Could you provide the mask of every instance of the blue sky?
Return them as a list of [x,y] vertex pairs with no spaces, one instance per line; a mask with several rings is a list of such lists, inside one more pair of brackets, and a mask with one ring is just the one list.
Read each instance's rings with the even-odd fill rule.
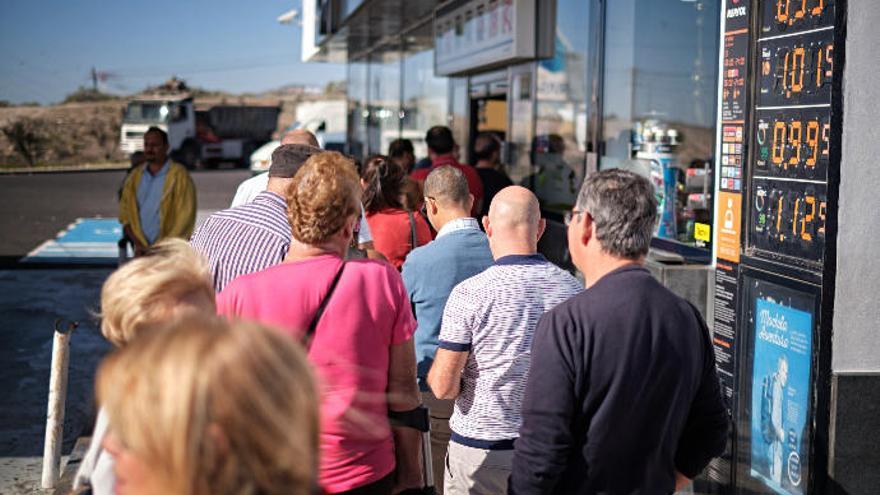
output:
[[281,26],[275,18],[292,8],[300,8],[300,0],[101,0],[0,0],[0,99],[14,102],[37,101],[44,104],[59,101],[78,87],[91,85],[89,74],[91,67],[117,75],[101,88],[114,93],[132,93],[176,75],[192,85],[231,92],[255,92],[295,83],[318,85],[345,78],[344,65],[300,62],[301,29],[296,22]]

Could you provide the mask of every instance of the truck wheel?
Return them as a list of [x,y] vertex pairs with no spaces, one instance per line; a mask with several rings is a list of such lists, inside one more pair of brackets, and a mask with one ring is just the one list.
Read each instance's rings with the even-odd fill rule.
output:
[[188,169],[194,169],[196,166],[199,159],[199,148],[197,143],[192,140],[185,140],[179,151],[179,161]]

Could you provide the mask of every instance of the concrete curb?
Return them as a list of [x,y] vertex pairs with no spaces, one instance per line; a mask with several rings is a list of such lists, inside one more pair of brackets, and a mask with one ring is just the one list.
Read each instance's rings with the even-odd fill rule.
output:
[[0,168],[0,175],[29,175],[45,173],[53,173],[111,171],[124,170],[128,169],[130,165],[126,162],[115,162],[113,163],[90,164],[67,166],[36,167],[32,168],[25,167],[11,168]]

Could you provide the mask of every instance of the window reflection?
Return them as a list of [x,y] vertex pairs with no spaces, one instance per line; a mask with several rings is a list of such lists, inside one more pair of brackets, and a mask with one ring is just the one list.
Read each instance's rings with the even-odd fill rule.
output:
[[400,129],[400,88],[401,80],[399,43],[374,53],[370,57],[369,80],[369,109],[368,132],[369,154],[386,153],[389,143],[399,137]]
[[562,214],[573,206],[584,178],[587,144],[586,58],[589,52],[589,34],[590,2],[579,0],[558,0],[556,7],[556,31],[554,39],[555,46],[553,58],[540,61],[537,68],[537,93],[535,135],[530,148],[535,171],[530,184],[545,210]]
[[367,98],[368,64],[363,60],[352,60],[347,65],[348,70],[347,83],[348,115],[348,153],[362,159],[367,153],[367,119],[368,115]]
[[427,150],[424,140],[427,130],[434,125],[447,125],[448,89],[448,79],[441,77],[435,77],[434,72],[433,50],[423,50],[407,53],[403,61],[403,116],[401,137],[412,141],[414,146],[416,159],[421,159],[427,157]]
[[687,2],[676,0],[620,0],[607,3],[605,34],[605,62],[603,106],[603,138],[600,168],[622,167],[637,171],[652,179],[660,203],[657,236],[701,247],[708,246],[708,240],[694,238],[695,224],[711,225],[711,192],[715,129],[717,71],[719,2],[706,0]]

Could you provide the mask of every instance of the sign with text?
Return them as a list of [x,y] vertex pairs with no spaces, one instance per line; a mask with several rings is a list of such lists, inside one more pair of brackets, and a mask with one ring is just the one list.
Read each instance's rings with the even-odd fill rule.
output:
[[535,0],[474,0],[452,2],[441,7],[435,12],[434,21],[435,42],[434,47],[436,76],[447,76],[509,64],[515,62],[534,58],[536,54]]

